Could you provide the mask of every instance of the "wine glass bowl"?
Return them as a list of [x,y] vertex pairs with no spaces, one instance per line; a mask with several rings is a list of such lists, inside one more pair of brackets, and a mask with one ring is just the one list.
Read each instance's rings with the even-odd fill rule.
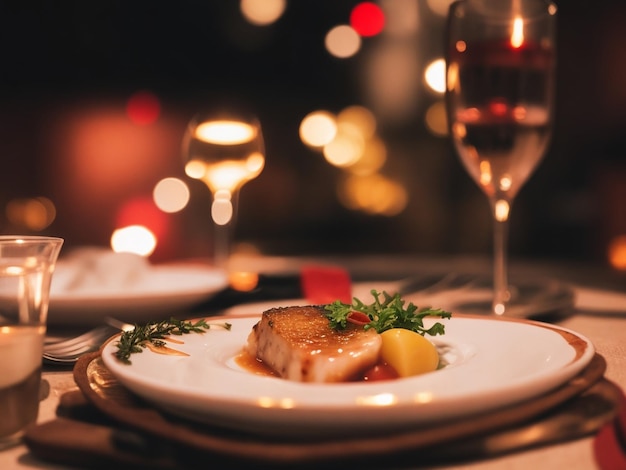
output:
[[259,120],[249,113],[231,110],[227,111],[213,110],[199,113],[191,119],[187,127],[183,141],[183,154],[185,161],[185,172],[189,177],[201,180],[212,193],[211,217],[218,229],[215,234],[215,263],[223,267],[229,256],[230,237],[236,216],[239,191],[244,184],[258,176],[263,170],[265,163],[264,141]]
[[451,5],[447,24],[446,106],[451,138],[463,166],[488,198],[494,222],[494,296],[491,308],[494,314],[503,314],[514,299],[507,279],[507,249],[508,223],[512,204],[519,191],[543,158],[549,143],[552,127],[555,72],[555,6],[540,0],[513,0],[507,3],[500,0],[460,0]]

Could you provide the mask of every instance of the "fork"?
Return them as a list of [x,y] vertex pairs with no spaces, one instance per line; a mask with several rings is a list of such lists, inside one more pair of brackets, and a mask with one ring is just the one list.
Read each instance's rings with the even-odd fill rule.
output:
[[80,335],[73,337],[52,342],[44,343],[43,358],[46,362],[54,363],[70,364],[77,361],[79,357],[86,353],[98,350],[104,341],[117,332],[134,327],[112,318],[106,318],[106,324],[94,328]]

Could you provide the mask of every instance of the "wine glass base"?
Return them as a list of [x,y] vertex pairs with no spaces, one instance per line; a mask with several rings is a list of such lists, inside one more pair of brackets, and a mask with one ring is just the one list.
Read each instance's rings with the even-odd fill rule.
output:
[[[567,285],[555,280],[534,280],[512,279],[510,283],[511,298],[506,305],[506,309],[504,313],[496,316],[522,318],[532,318],[565,312],[574,306],[574,291]],[[492,310],[493,289],[490,283],[485,282],[475,286],[472,292],[452,304],[453,312],[468,314],[489,315],[496,315]]]

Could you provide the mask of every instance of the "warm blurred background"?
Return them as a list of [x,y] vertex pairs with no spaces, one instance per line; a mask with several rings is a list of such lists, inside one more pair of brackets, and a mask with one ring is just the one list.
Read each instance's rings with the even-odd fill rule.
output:
[[[353,0],[187,0],[176,2],[120,1],[4,2],[0,7],[0,224],[2,233],[40,233],[64,236],[67,246],[110,245],[114,231],[124,242],[139,236],[145,246],[153,246],[154,261],[207,255],[211,247],[210,194],[204,184],[185,176],[180,148],[187,121],[205,104],[226,99],[246,103],[259,116],[265,137],[266,161],[262,174],[242,187],[235,237],[238,243],[269,254],[286,255],[347,253],[478,254],[491,253],[491,224],[486,199],[461,166],[448,141],[442,106],[443,29],[449,0],[382,0],[370,3]],[[559,51],[556,125],[552,144],[545,159],[518,196],[512,212],[510,250],[512,257],[574,260],[626,270],[626,27],[626,2],[569,0],[559,2]],[[322,148],[323,135],[307,134],[315,125],[314,116],[329,118],[336,131],[335,141]]]

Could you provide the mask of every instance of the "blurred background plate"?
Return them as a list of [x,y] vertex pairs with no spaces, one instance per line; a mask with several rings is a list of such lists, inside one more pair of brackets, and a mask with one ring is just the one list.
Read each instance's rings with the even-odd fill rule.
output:
[[173,264],[152,266],[133,282],[121,287],[103,284],[99,286],[95,284],[72,289],[65,281],[73,275],[70,267],[59,263],[53,279],[48,320],[50,325],[61,324],[84,325],[101,324],[106,316],[112,316],[122,321],[139,323],[166,317],[178,310],[188,308],[209,298],[227,285],[227,276],[223,271],[199,265],[191,265]]

